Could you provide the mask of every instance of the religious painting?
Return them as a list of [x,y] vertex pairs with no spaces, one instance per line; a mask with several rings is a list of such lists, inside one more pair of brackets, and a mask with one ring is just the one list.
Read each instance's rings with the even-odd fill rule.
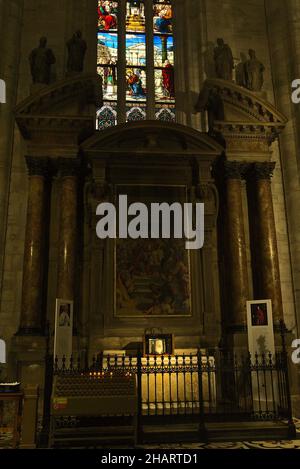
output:
[[[166,239],[161,237],[157,239],[117,239],[115,247],[115,312],[118,317],[164,317],[171,316],[175,317],[191,315],[191,296],[189,252],[186,248],[184,239],[175,239],[171,231],[171,239]],[[186,203],[186,187],[136,186],[117,186],[117,195],[128,194],[128,204],[141,202],[149,208],[149,214],[151,203],[161,203],[165,202],[171,205],[175,202]],[[149,215],[149,225],[151,230],[151,216]]]
[[144,355],[172,355],[174,351],[173,334],[146,334],[144,340]]
[[174,72],[174,68],[170,64],[166,64],[165,68],[159,69],[155,69],[155,96],[156,102],[166,102],[175,103],[175,87]]
[[267,304],[265,303],[258,303],[254,304],[251,304],[251,320],[252,326],[268,326],[268,317]]
[[98,31],[103,31],[101,30],[108,31],[117,30],[118,22],[118,2],[114,1],[102,0],[98,0]]
[[144,68],[126,68],[126,83],[127,87],[126,92],[126,101],[146,101],[147,94],[146,83],[146,72]]
[[56,299],[55,322],[54,347],[54,356],[61,359],[64,355],[67,358],[71,356],[72,352],[73,325],[73,301],[68,300],[64,299]]
[[98,70],[98,74],[102,77],[103,91],[103,98],[105,101],[108,100],[117,100],[117,69],[116,65],[112,65],[110,66],[106,66],[98,67],[97,72]]
[[153,13],[154,19],[153,23],[154,27],[154,32],[162,34],[168,34],[172,33],[172,21],[173,17],[172,8],[170,1],[162,0],[158,0],[154,2],[153,9]]

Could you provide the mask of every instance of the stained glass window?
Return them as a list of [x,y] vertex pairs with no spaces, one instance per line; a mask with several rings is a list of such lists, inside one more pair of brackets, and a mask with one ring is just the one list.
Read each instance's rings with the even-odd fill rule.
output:
[[171,0],[122,0],[116,1],[98,0],[98,28],[97,71],[102,78],[104,104],[97,114],[97,129],[103,129],[127,121],[133,121],[154,118],[166,121],[175,121],[175,87],[174,64],[173,13]]

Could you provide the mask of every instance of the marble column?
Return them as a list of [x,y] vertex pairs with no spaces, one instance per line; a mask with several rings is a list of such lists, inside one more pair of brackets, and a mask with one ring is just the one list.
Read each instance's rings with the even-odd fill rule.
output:
[[246,325],[246,302],[249,298],[249,289],[247,265],[245,229],[244,224],[242,181],[245,165],[237,162],[226,162],[225,167],[227,207],[226,216],[227,224],[227,249],[229,292],[229,303],[227,322],[228,326],[233,329],[242,330]]
[[42,307],[43,287],[43,281],[45,257],[45,248],[46,226],[48,222],[47,215],[47,191],[46,178],[48,170],[48,159],[36,158],[26,157],[29,174],[29,186],[25,240],[23,272],[22,298],[21,309],[20,327],[18,335],[34,335],[42,333],[43,317]]
[[78,161],[73,159],[62,159],[59,160],[59,173],[61,182],[59,204],[60,215],[59,222],[59,236],[58,259],[57,288],[57,298],[73,301],[74,299],[76,259],[77,221],[77,213]]
[[258,260],[256,268],[259,282],[257,282],[258,290],[255,295],[260,299],[272,299],[273,313],[274,324],[278,323],[283,317],[282,296],[281,289],[279,261],[276,234],[276,230],[273,205],[271,185],[271,179],[275,167],[275,163],[267,163],[257,163],[253,165],[251,172],[251,184],[254,200],[254,209],[250,221],[255,226],[256,236],[256,257]]

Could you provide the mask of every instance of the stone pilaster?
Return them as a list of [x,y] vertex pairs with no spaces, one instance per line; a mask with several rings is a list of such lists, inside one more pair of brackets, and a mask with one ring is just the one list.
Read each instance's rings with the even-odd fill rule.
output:
[[42,302],[43,290],[43,282],[45,258],[45,243],[46,227],[48,222],[46,206],[47,198],[47,191],[46,178],[48,171],[48,159],[36,158],[26,157],[29,174],[29,185],[26,228],[25,239],[22,294],[21,313],[19,335],[33,335],[41,333],[43,322]]
[[228,271],[229,283],[229,306],[228,310],[229,316],[227,319],[228,326],[233,329],[243,329],[246,325],[246,302],[249,298],[249,287],[247,267],[246,243],[242,197],[242,181],[245,165],[237,162],[226,162],[225,167],[227,210],[226,214],[227,224]]
[[258,276],[257,286],[255,296],[259,299],[271,299],[273,307],[273,316],[274,322],[278,324],[283,317],[282,297],[281,288],[279,262],[276,233],[271,184],[271,180],[275,166],[275,163],[264,162],[266,163],[255,163],[252,167],[250,173],[250,185],[254,202],[252,213],[250,211],[250,223],[255,226],[256,238],[255,248],[257,261],[256,266],[257,272],[253,272]]

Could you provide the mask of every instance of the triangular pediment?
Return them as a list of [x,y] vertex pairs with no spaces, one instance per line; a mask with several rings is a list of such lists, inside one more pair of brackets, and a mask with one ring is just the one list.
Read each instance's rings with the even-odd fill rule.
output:
[[149,153],[153,154],[178,155],[219,155],[223,152],[223,148],[213,139],[206,134],[201,133],[193,129],[179,124],[156,121],[147,121],[133,122],[119,125],[103,131],[99,131],[82,144],[82,149],[85,154],[113,154],[118,153],[131,154],[145,154]]
[[239,86],[232,82],[219,79],[209,79],[205,83],[202,91],[215,89],[222,100],[224,108],[224,121],[226,122],[250,124],[248,123],[274,124],[280,126],[285,126],[287,122],[287,118],[270,103],[265,98],[264,92],[252,92],[243,87]]
[[96,74],[78,74],[78,75],[62,79],[50,85],[33,85],[31,95],[18,104],[15,110],[16,121],[24,138],[34,140],[38,133],[43,134],[51,132],[61,133],[62,132],[77,133],[84,129],[90,129],[90,133],[94,129],[95,117],[95,108],[102,106],[102,82],[101,77]]

